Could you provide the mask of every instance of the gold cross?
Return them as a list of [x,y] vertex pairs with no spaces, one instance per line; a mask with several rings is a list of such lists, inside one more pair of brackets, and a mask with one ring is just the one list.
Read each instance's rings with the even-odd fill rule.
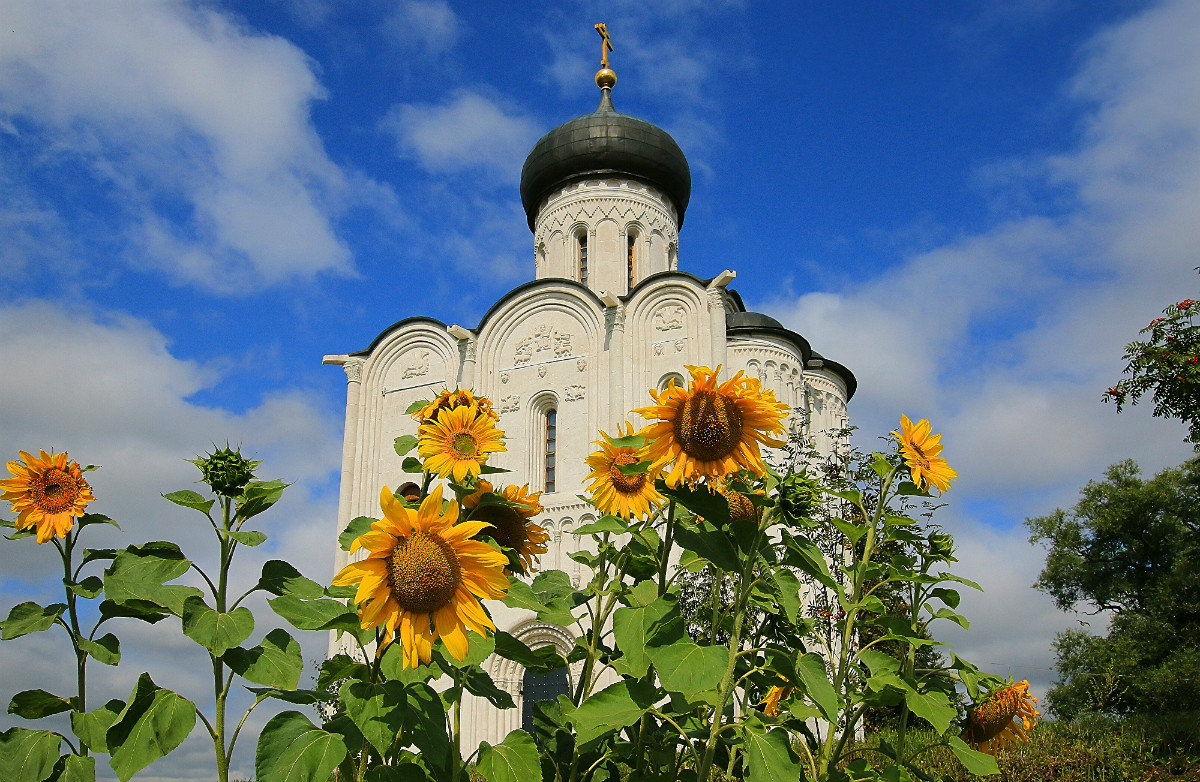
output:
[[599,23],[594,26],[602,39],[602,47],[601,68],[609,68],[608,56],[608,52],[614,51],[609,34],[604,23]]

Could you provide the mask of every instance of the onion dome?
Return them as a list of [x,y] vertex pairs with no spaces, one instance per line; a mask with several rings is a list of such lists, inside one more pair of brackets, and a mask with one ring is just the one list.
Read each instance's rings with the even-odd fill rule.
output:
[[571,120],[551,130],[534,145],[522,168],[520,191],[529,226],[533,230],[538,209],[543,199],[565,184],[585,178],[615,176],[627,177],[647,183],[662,191],[672,202],[681,226],[690,195],[691,178],[689,166],[680,147],[667,132],[649,122],[615,111],[609,95],[616,76],[606,68],[596,75],[602,94],[598,110]]

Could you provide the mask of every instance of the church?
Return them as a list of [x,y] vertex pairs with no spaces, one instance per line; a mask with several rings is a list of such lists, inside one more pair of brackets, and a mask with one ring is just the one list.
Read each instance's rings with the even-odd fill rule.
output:
[[[415,477],[404,473],[392,442],[400,435],[415,435],[416,424],[406,411],[414,401],[433,398],[442,388],[466,388],[493,401],[508,451],[491,455],[489,463],[512,471],[503,480],[540,492],[544,512],[533,520],[551,535],[537,568],[564,570],[578,586],[590,576],[569,555],[589,540],[571,531],[596,519],[595,509],[579,499],[600,429],[614,436],[627,419],[638,429],[645,423],[628,411],[651,402],[647,389],[686,384],[686,365],[721,366],[721,380],[741,371],[758,379],[791,409],[790,431],[812,435],[822,453],[834,447],[826,432],[847,426],[846,404],[857,388],[848,368],[815,352],[806,339],[765,315],[747,310],[731,283],[737,275],[729,269],[707,280],[680,269],[680,233],[691,194],[691,171],[682,150],[667,132],[646,121],[616,111],[611,94],[617,77],[607,64],[607,32],[598,24],[603,39],[598,108],[550,130],[532,148],[521,171],[520,195],[533,237],[533,279],[502,295],[474,326],[449,325],[431,316],[412,315],[390,325],[364,349],[323,359],[345,369],[347,390],[337,530],[330,536],[336,553],[335,573],[351,561],[336,545],[336,535],[356,516],[378,517],[380,487],[398,488]],[[494,656],[484,664],[498,685],[511,694],[518,708],[501,711],[468,695],[463,703],[464,746],[499,741],[530,718],[532,702],[565,690],[566,683],[527,675],[514,663]],[[566,655],[579,630],[538,622],[532,614],[489,602],[495,625],[533,647],[553,645]]]

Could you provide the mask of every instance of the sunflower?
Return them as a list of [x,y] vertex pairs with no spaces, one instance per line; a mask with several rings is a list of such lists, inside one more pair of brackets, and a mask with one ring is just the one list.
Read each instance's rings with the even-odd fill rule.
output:
[[[602,439],[594,442],[602,449],[591,454],[585,461],[592,471],[586,478],[591,482],[588,489],[597,508],[603,512],[627,518],[648,516],[653,507],[662,504],[663,498],[655,488],[655,481],[658,471],[653,469],[630,475],[620,472],[622,466],[648,461],[649,447],[614,446],[607,434],[601,430]],[[618,439],[632,435],[632,425],[626,421],[624,434],[618,425]]]
[[722,479],[715,483],[713,487],[718,494],[726,499],[729,509],[730,521],[749,521],[762,522],[762,509],[754,504],[749,497],[731,486],[728,481]]
[[789,407],[777,401],[772,391],[762,389],[757,379],[743,377],[741,372],[718,386],[716,377],[721,369],[687,366],[693,377],[686,391],[672,384],[662,391],[650,391],[656,404],[633,411],[645,417],[657,420],[641,432],[651,439],[649,453],[654,469],[675,462],[664,480],[673,488],[683,481],[693,484],[701,478],[718,478],[745,468],[761,476],[765,471],[759,446],[779,447],[784,443],[769,436],[786,432],[781,422]]
[[460,389],[455,390],[443,389],[435,399],[412,414],[413,419],[421,424],[432,423],[436,421],[437,415],[441,410],[469,406],[475,403],[479,415],[484,416],[495,422],[499,420],[499,416],[493,409],[490,400],[485,397],[476,397],[470,390]]
[[777,716],[779,713],[779,709],[781,701],[791,696],[793,688],[789,686],[771,686],[766,696],[761,705],[763,713],[769,716]]
[[0,489],[4,490],[0,498],[11,503],[13,512],[17,513],[16,530],[36,529],[37,543],[41,544],[56,536],[65,538],[74,525],[74,518],[84,515],[86,504],[94,499],[91,488],[84,478],[78,462],[70,461],[66,452],[52,455],[41,449],[37,458],[24,451],[19,452],[24,462],[9,461],[6,466],[14,478],[0,480]]
[[509,582],[502,569],[508,561],[502,552],[472,537],[488,525],[484,521],[458,521],[458,503],[450,503],[442,514],[442,490],[439,485],[415,511],[406,507],[384,486],[380,497],[384,518],[373,523],[370,530],[352,541],[351,552],[363,547],[370,552],[367,558],[344,567],[331,582],[338,586],[359,585],[356,597],[364,630],[384,625],[383,649],[398,632],[406,668],[430,661],[433,642],[440,637],[451,655],[461,662],[468,652],[467,629],[483,635],[496,629],[477,598],[499,599],[505,595]]
[[891,431],[899,441],[903,457],[910,469],[912,480],[919,488],[925,488],[930,484],[936,487],[940,493],[949,490],[951,480],[957,477],[957,473],[948,464],[945,458],[939,456],[943,448],[940,434],[931,434],[931,426],[928,419],[921,419],[914,425],[907,416],[903,415],[901,421],[902,432]]
[[981,702],[972,706],[967,712],[967,723],[960,737],[974,748],[994,755],[997,750],[1009,747],[1028,740],[1028,732],[1033,728],[1040,713],[1036,708],[1037,699],[1029,695],[1029,681],[1023,681],[994,690]]
[[418,429],[418,453],[425,462],[425,468],[444,477],[451,477],[460,484],[469,475],[477,478],[480,474],[480,468],[487,460],[490,453],[507,450],[502,440],[503,433],[493,426],[494,420],[475,404],[444,409],[438,411],[436,420],[421,425]]
[[[529,520],[543,510],[539,502],[540,492],[529,494],[528,485],[520,486],[508,485],[497,491],[488,480],[481,479],[473,493],[463,498],[463,505],[472,521],[482,521],[488,524],[485,534],[489,535],[501,546],[515,550],[526,572],[535,570],[534,566],[537,556],[547,551],[546,541],[550,538],[544,528]],[[483,496],[490,492],[508,501],[509,505],[492,504],[480,506]]]

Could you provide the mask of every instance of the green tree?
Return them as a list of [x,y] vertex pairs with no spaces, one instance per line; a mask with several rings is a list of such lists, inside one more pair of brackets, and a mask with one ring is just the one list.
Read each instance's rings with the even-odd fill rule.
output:
[[1126,460],[1107,469],[1104,480],[1089,482],[1071,511],[1057,510],[1048,516],[1026,519],[1032,540],[1048,548],[1046,564],[1034,586],[1052,596],[1060,610],[1112,611],[1113,618],[1107,636],[1099,637],[1079,630],[1060,633],[1055,642],[1059,679],[1048,694],[1050,708],[1061,717],[1072,718],[1088,712],[1115,714],[1164,714],[1197,709],[1192,699],[1179,696],[1200,686],[1200,459],[1193,459],[1145,480],[1134,462]]

